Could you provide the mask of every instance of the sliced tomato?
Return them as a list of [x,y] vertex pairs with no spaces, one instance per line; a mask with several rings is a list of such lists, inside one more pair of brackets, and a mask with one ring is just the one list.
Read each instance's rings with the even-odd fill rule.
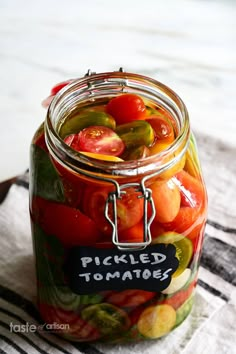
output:
[[[53,332],[63,332],[63,334],[82,340],[96,340],[101,336],[98,329],[93,326],[89,323],[81,318],[76,312],[72,311],[68,311],[43,303],[39,303],[39,311],[42,318],[45,323],[50,325]],[[69,329],[63,329],[67,325]],[[45,324],[46,329],[48,329]]]
[[143,290],[131,289],[127,290],[126,290],[118,292],[113,292],[110,294],[108,296],[105,300],[107,302],[120,307],[136,307],[140,305],[145,303],[151,299],[156,295],[156,292],[151,292]]
[[64,138],[64,142],[69,146],[75,150],[79,151],[79,134],[71,134],[69,135]]
[[[179,263],[177,270],[176,270],[172,276],[176,278],[180,276],[186,269],[190,264],[191,258],[192,260],[193,250],[193,243],[186,237],[185,237],[181,234],[172,231],[170,232],[165,232],[161,235],[159,237],[155,238],[153,243],[158,244],[173,244],[176,250],[176,258],[178,259]],[[186,274],[190,274],[187,270]],[[186,280],[186,277],[182,278]]]
[[163,142],[170,143],[174,141],[175,137],[174,131],[173,127],[169,121],[165,118],[163,116],[151,115],[145,120],[151,125],[155,132],[156,140],[157,138],[158,142]]
[[96,187],[89,187],[89,186],[85,189],[83,199],[83,212],[96,223],[97,227],[105,234],[110,236],[112,231],[112,228],[108,221],[106,220],[105,215],[105,203],[108,197],[108,194],[111,190],[111,188],[101,188],[97,189]]
[[[111,226],[105,217],[105,204],[109,194],[112,190],[112,188],[104,188],[88,187],[85,192],[84,195],[83,209],[85,214],[94,221],[98,228],[107,236],[111,236],[112,227]],[[143,216],[143,200],[137,197],[141,194],[136,192],[132,189],[128,189],[126,194],[122,195],[122,199],[117,199],[117,218],[118,232],[131,228],[139,222]],[[113,214],[112,203],[109,204],[108,214],[112,221],[114,219]]]
[[68,136],[64,139],[65,143],[70,146],[74,149],[78,151],[91,152],[91,153],[102,154],[106,155],[117,156],[121,155],[125,148],[125,145],[121,138],[111,129],[107,127],[103,126],[90,126],[85,128],[77,134],[72,134]]
[[49,235],[54,235],[59,238],[61,242],[67,246],[80,245],[92,245],[100,239],[101,234],[93,220],[91,220],[88,216],[84,215],[81,211],[75,208],[62,204],[49,201],[39,197],[35,197],[32,204],[34,218],[36,218],[38,222],[44,231]]
[[86,156],[91,158],[105,161],[116,162],[123,162],[124,160],[116,156],[101,154],[100,154],[89,152],[80,151],[80,153]]
[[111,99],[107,105],[107,112],[114,117],[117,123],[118,124],[122,124],[130,122],[134,120],[141,119],[145,118],[146,112],[146,108],[144,102],[141,97],[135,94],[131,94],[127,93],[128,94],[122,94],[116,97]]
[[[151,148],[150,146],[150,151],[151,155],[159,154],[160,153],[165,150],[166,150],[170,147],[170,143],[161,141],[155,140],[155,142]],[[170,173],[169,174],[169,176],[171,177],[174,175]],[[167,172],[169,172],[169,171],[168,169]]]
[[122,333],[127,330],[130,326],[130,321],[127,313],[123,310],[113,305],[106,303],[101,303],[93,305],[87,307],[82,310],[81,317],[93,326],[99,329],[99,331],[106,337],[117,336],[122,336]]
[[166,299],[160,302],[163,304],[166,304],[171,305],[174,309],[178,309],[191,295],[196,285],[197,281],[196,279],[187,287],[189,288],[185,289],[179,291],[175,294],[169,298]]

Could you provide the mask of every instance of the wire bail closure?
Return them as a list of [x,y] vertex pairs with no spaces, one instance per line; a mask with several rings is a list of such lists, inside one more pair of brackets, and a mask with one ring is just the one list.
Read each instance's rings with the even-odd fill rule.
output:
[[[116,191],[110,192],[105,204],[105,209],[104,211],[105,217],[112,227],[112,242],[116,245],[118,249],[125,251],[132,250],[140,250],[144,249],[151,243],[152,239],[150,230],[150,226],[156,214],[155,208],[152,196],[152,192],[151,189],[147,188],[141,183],[128,183],[123,185],[116,184]],[[136,192],[141,191],[141,195],[137,196],[137,198],[142,198],[144,203],[143,226],[143,242],[120,242],[118,233],[117,210],[117,199],[122,199],[122,195],[127,194],[125,189],[134,187]],[[113,220],[109,215],[109,208],[110,204],[112,206],[113,216]],[[148,205],[150,205],[151,211],[151,215],[152,216],[148,217]]]

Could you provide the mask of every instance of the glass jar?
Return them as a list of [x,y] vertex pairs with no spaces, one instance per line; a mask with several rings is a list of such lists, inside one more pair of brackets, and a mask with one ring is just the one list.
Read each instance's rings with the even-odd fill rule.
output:
[[[69,340],[115,342],[160,338],[179,326],[191,311],[196,284],[207,212],[207,198],[194,137],[190,130],[188,113],[182,100],[168,87],[150,78],[135,74],[120,71],[108,73],[91,74],[74,81],[59,91],[50,104],[45,122],[36,132],[31,146],[30,189],[30,210],[36,267],[38,296],[38,309],[43,320],[49,327]],[[175,137],[171,143],[158,145],[149,156],[142,155],[125,161],[104,161],[74,150],[64,142],[65,136],[81,128],[81,113],[85,110],[105,112],[107,103],[113,98],[127,93],[136,94],[145,101],[147,118],[164,115],[171,123]],[[147,139],[147,132],[141,129],[141,138]],[[131,128],[130,140],[137,134]]]

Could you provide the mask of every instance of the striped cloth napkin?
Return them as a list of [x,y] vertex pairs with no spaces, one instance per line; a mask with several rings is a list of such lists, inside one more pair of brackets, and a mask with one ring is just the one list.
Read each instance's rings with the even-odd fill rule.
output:
[[[27,175],[20,177],[10,189],[6,198],[0,206],[0,353],[24,353],[35,354],[57,353],[112,354],[180,354],[236,354],[236,197],[236,151],[220,142],[206,136],[197,136],[200,154],[209,197],[209,219],[208,219],[194,307],[190,315],[181,326],[164,338],[135,344],[114,345],[75,343],[67,342],[52,334],[38,329],[40,319],[35,305],[36,301],[36,291],[28,208],[28,186]],[[22,324],[29,325],[35,325],[36,330],[19,330]]]

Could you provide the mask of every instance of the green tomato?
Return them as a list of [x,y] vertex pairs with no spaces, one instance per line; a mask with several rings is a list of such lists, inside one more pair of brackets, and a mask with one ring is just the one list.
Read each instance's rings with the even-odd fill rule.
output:
[[105,112],[90,109],[88,110],[84,110],[84,111],[69,118],[68,118],[60,128],[59,133],[63,140],[67,135],[68,135],[80,132],[81,130],[90,126],[104,126],[109,128],[113,130],[115,130],[116,126],[116,122],[114,118]]
[[153,240],[153,243],[161,243],[168,244],[170,243],[174,245],[176,249],[176,257],[179,261],[179,265],[177,269],[173,275],[173,277],[177,277],[189,266],[193,253],[193,246],[191,240],[184,236],[184,235],[176,233],[177,232],[166,232],[159,236]]
[[101,302],[102,296],[98,294],[82,295],[75,294],[69,287],[65,286],[58,286],[51,285],[47,286],[40,286],[38,290],[40,302],[55,306],[56,308],[60,308],[64,310],[73,311],[77,311],[80,306],[95,304]]
[[93,305],[89,306],[84,309],[81,314],[82,319],[88,322],[93,326],[100,330],[103,336],[112,336],[120,333],[128,329],[130,325],[129,319],[125,311],[117,307],[107,303],[99,303],[101,304]]
[[147,121],[142,120],[138,120],[130,123],[119,125],[116,130],[117,135],[118,134],[125,144],[127,149],[144,145],[148,147],[152,145],[155,137],[153,128],[151,126]]
[[194,296],[191,296],[177,309],[176,314],[176,320],[175,327],[179,326],[187,317],[191,311],[192,309]]

